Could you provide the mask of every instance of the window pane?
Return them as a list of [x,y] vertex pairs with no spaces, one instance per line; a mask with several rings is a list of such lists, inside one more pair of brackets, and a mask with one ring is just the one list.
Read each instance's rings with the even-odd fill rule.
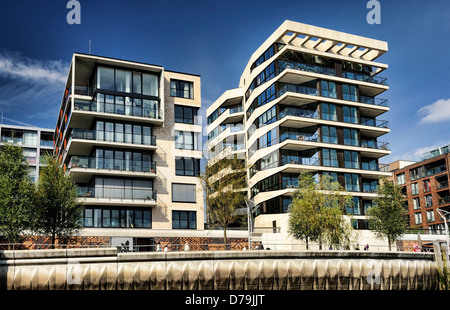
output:
[[122,70],[116,69],[115,74],[116,72],[115,81],[115,90],[121,92],[131,92],[131,72],[129,71]]
[[102,67],[98,67],[97,76],[97,88],[98,88],[106,90],[114,90],[114,69],[106,68]]
[[133,93],[141,94],[142,92],[142,77],[140,73],[133,73]]
[[142,93],[145,95],[154,96],[158,96],[158,76],[150,74],[143,74],[142,77],[143,89]]

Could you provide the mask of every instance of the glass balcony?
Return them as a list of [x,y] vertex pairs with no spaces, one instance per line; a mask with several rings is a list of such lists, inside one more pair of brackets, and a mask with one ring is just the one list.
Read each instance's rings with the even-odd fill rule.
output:
[[355,80],[372,83],[383,85],[388,85],[387,80],[387,78],[380,77],[376,76],[365,75],[357,73],[350,72],[348,71],[344,71],[343,73],[343,77],[346,78],[350,79]]
[[282,156],[281,159],[281,163],[282,165],[291,164],[305,165],[318,166],[319,164],[319,158],[317,157],[310,157],[290,156]]
[[446,196],[446,197],[439,198],[439,205],[447,204],[450,203],[450,196]]
[[277,93],[277,97],[279,97],[283,95],[284,93],[289,92],[299,93],[303,94],[312,95],[318,95],[318,90],[315,88],[298,85],[288,84],[284,84]]
[[446,166],[445,164],[443,165],[429,169],[428,168],[425,172],[425,177],[437,174],[444,172],[446,172]]
[[69,164],[69,168],[85,168],[102,169],[122,171],[130,171],[141,172],[156,173],[156,162],[143,161],[129,160],[125,160],[105,158],[101,158],[81,156],[72,156]]
[[290,69],[299,70],[307,72],[311,72],[315,73],[328,75],[335,76],[336,74],[335,69],[320,66],[310,65],[297,62],[289,61],[278,60],[278,70],[277,74],[279,74],[285,70],[286,69]]
[[388,107],[388,100],[386,99],[384,99],[372,97],[360,95],[359,102],[369,104],[381,106]]
[[281,119],[285,117],[286,116],[294,116],[301,117],[318,119],[319,118],[319,114],[317,111],[301,109],[299,108],[295,108],[287,107],[281,111],[279,115],[279,119]]
[[148,135],[138,135],[119,133],[104,131],[89,130],[79,129],[73,129],[71,133],[70,140],[73,139],[94,140],[99,141],[115,142],[129,144],[148,145],[152,146],[156,146],[156,136]]
[[363,125],[375,127],[382,128],[389,128],[389,122],[385,120],[381,120],[368,118],[361,117],[361,119],[360,124]]
[[371,148],[383,150],[390,150],[390,147],[388,142],[383,142],[371,140],[361,140],[361,147]]
[[290,140],[304,141],[313,142],[318,142],[318,134],[312,134],[293,132],[285,132],[280,135],[280,142],[282,142],[289,139]]
[[92,101],[75,101],[74,106],[74,110],[81,111],[89,111],[103,113],[122,115],[142,117],[156,119],[161,119],[161,109],[128,106],[123,104],[105,103],[99,103]]
[[135,200],[140,201],[157,201],[157,192],[152,190],[146,189],[123,188],[117,187],[100,187],[78,186],[77,189],[78,197],[83,198],[88,198],[105,199],[123,201]]

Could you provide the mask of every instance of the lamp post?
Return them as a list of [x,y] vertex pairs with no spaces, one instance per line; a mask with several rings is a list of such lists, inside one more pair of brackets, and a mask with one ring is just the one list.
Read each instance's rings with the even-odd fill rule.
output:
[[438,213],[442,218],[444,220],[445,232],[446,236],[447,252],[447,264],[449,261],[449,234],[447,220],[446,215],[449,215],[450,213],[450,212],[442,210],[438,208],[436,209]]
[[250,200],[245,200],[246,205],[247,205],[248,231],[249,236],[248,237],[248,244],[249,250],[251,250],[252,242],[252,229],[253,231],[252,224],[252,211],[254,203]]

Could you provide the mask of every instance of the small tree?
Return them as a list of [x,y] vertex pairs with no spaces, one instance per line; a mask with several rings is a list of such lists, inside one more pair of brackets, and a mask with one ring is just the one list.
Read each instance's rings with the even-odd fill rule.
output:
[[37,186],[36,202],[37,206],[35,213],[35,230],[39,233],[51,236],[51,243],[53,248],[57,237],[67,239],[76,235],[81,227],[82,212],[83,208],[77,201],[77,189],[75,184],[70,176],[66,174],[58,159],[52,156],[46,156],[44,159],[45,166],[40,168],[41,172]]
[[342,244],[348,240],[351,227],[347,225],[343,216],[346,205],[353,204],[351,195],[346,194],[344,189],[336,182],[332,182],[331,177],[323,175],[317,184],[312,174],[303,172],[299,177],[299,182],[298,189],[294,192],[292,201],[290,205],[289,218],[289,232],[297,239],[305,240],[307,249],[309,248],[309,241],[318,241],[320,245],[324,242]]
[[377,196],[374,200],[374,206],[367,210],[367,214],[369,217],[369,222],[370,228],[374,230],[379,238],[387,238],[388,242],[389,250],[391,250],[391,244],[405,233],[407,225],[405,214],[407,213],[407,209],[404,204],[405,200],[400,187],[384,177],[380,179],[380,184],[377,191]]
[[206,194],[206,209],[209,223],[216,223],[223,228],[224,238],[224,243],[227,244],[227,237],[226,230],[229,225],[238,222],[242,216],[238,214],[237,209],[245,206],[246,196],[246,191],[241,190],[246,188],[246,176],[245,161],[237,157],[231,156],[231,158],[223,158],[205,167],[205,171],[201,176],[202,183]]
[[1,146],[0,153],[0,232],[8,241],[8,243],[14,243],[19,242],[21,237],[30,228],[31,214],[34,204],[34,185],[29,175],[29,166],[23,155],[23,149],[19,146],[6,142]]

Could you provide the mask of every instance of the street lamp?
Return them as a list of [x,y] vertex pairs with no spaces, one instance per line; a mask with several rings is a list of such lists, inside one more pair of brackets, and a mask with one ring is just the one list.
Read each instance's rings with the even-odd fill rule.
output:
[[247,204],[248,230],[249,235],[248,238],[248,244],[249,250],[251,250],[252,242],[252,212],[254,205],[253,201],[251,200],[245,200],[246,206]]
[[436,209],[438,213],[442,218],[444,221],[446,238],[447,250],[447,264],[449,261],[449,234],[447,220],[446,215],[450,215],[450,212],[442,210],[438,208]]

